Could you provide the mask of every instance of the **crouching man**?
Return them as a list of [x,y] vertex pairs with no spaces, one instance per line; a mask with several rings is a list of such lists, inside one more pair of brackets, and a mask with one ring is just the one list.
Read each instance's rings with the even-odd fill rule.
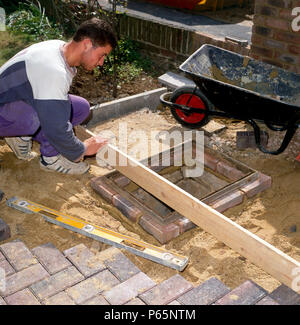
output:
[[83,142],[76,137],[73,131],[73,127],[80,124],[88,117],[90,109],[89,104],[84,98],[68,94],[73,78],[77,72],[76,67],[81,66],[87,70],[92,70],[98,66],[102,66],[105,58],[117,44],[116,37],[110,25],[104,21],[93,17],[80,25],[71,41],[52,40],[38,43],[28,47],[17,54],[0,68],[0,134],[19,159],[30,160],[33,156],[31,149],[33,140],[40,143],[40,167],[47,171],[54,171],[67,174],[83,174],[89,170],[89,165],[83,161],[84,156],[94,155],[107,141],[98,137],[93,137]]

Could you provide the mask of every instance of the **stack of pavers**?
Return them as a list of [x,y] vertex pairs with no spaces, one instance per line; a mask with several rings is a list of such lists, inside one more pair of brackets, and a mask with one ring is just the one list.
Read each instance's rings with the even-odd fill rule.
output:
[[70,248],[61,252],[53,245],[49,243],[30,249],[19,239],[0,245],[0,270],[5,271],[5,277],[0,280],[0,305],[280,305],[300,305],[300,296],[284,285],[280,286],[271,293],[269,293],[251,280],[247,280],[235,289],[231,289],[218,279],[214,277],[199,285],[195,286],[184,278],[180,273],[174,270],[174,275],[161,283],[157,283],[144,273],[123,254],[121,250],[111,247],[100,252],[95,253],[82,244]]

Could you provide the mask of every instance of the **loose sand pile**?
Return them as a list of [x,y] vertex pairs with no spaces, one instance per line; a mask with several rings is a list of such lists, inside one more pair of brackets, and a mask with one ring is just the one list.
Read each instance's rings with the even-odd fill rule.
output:
[[[285,153],[278,156],[272,156],[261,153],[257,149],[235,150],[235,131],[248,129],[244,123],[221,121],[227,125],[227,129],[210,140],[212,146],[255,169],[271,176],[273,183],[271,188],[250,199],[245,200],[242,204],[225,212],[223,214],[297,260],[300,261],[300,220],[299,216],[300,206],[299,194],[300,182],[300,164],[293,160],[300,151],[299,132]],[[0,180],[0,187],[5,193],[7,198],[14,196],[22,197],[73,216],[79,217],[93,223],[156,245],[160,245],[158,241],[137,225],[133,225],[116,209],[103,200],[90,186],[90,178],[106,174],[109,170],[98,166],[94,158],[87,159],[92,165],[90,172],[82,176],[68,176],[45,172],[40,169],[38,158],[28,162],[18,161],[4,141],[0,139],[0,157],[1,161]],[[189,257],[189,264],[181,275],[196,285],[201,283],[211,277],[216,276],[232,289],[250,278],[269,291],[275,289],[280,283],[262,270],[199,228],[194,228],[163,246],[168,249]],[[31,248],[51,241],[60,251],[82,243],[95,252],[99,252],[109,246],[45,222],[39,215],[29,215],[8,207],[3,200],[0,217],[11,227],[12,236],[10,240],[18,238]],[[113,131],[118,139],[118,122],[127,122],[128,135],[133,130],[142,130],[149,135],[154,130],[167,130],[177,124],[168,114],[143,110],[119,119],[105,123],[91,130],[96,133],[105,130]],[[127,256],[144,272],[158,283],[170,277],[177,271],[149,261],[124,251]],[[270,145],[278,145],[281,135],[268,131],[271,136]],[[34,151],[39,152],[39,145],[34,143]]]

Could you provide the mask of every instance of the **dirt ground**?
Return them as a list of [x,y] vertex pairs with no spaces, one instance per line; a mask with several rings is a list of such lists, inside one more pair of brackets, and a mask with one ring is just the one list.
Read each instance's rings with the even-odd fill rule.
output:
[[[293,159],[300,153],[300,137],[299,130],[288,148],[283,154],[276,156],[263,154],[257,149],[236,150],[235,133],[240,130],[250,130],[248,126],[238,121],[220,120],[228,128],[210,139],[210,146],[272,177],[272,187],[250,199],[245,200],[242,204],[226,211],[224,215],[300,262],[300,221],[299,217],[300,205],[299,197],[300,179],[300,164]],[[5,198],[15,196],[27,199],[64,213],[84,219],[90,222],[159,246],[159,242],[137,225],[133,225],[116,209],[103,200],[90,186],[90,178],[107,174],[109,170],[98,166],[94,158],[86,159],[91,165],[90,173],[80,176],[69,176],[45,172],[40,169],[38,157],[29,162],[18,161],[4,141],[0,139],[0,187],[5,193]],[[167,249],[189,257],[189,263],[186,269],[180,274],[195,285],[199,284],[211,277],[216,276],[229,287],[234,288],[246,280],[251,279],[270,292],[281,284],[278,281],[219,241],[208,233],[198,227],[187,232],[164,245]],[[39,215],[23,213],[6,206],[5,200],[0,203],[1,211],[0,217],[10,226],[12,236],[8,241],[19,238],[30,248],[49,242],[53,243],[58,249],[63,250],[82,243],[96,253],[105,249],[107,245],[48,223]],[[109,121],[91,130],[97,132],[104,130],[114,131],[118,137],[119,122],[127,122],[128,131],[140,129],[148,133],[154,130],[166,130],[177,124],[167,110],[154,113],[145,109],[121,119]],[[78,76],[79,84],[73,86],[73,92],[82,95],[93,104],[98,101],[103,102],[111,99],[110,86],[109,81],[103,81],[96,84],[86,78],[87,74]],[[124,251],[127,256],[144,272],[158,283],[174,275],[177,271],[152,262]],[[145,75],[120,90],[120,97],[160,87],[155,79]],[[269,147],[277,147],[283,135],[268,130],[270,136]],[[39,155],[39,145],[35,142],[33,149]]]

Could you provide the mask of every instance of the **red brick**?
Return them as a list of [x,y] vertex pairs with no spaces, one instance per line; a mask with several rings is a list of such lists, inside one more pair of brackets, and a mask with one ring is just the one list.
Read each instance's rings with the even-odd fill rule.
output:
[[47,277],[49,277],[49,275],[45,269],[39,264],[34,264],[36,265],[31,266],[8,277],[6,283],[6,288],[5,292],[0,292],[1,295],[5,297],[11,295],[16,292],[21,290]]
[[140,294],[154,287],[156,283],[150,279],[147,275],[142,272],[140,272],[124,282],[116,286],[110,290],[103,293],[103,295],[108,302],[113,305],[122,305],[136,297]]
[[255,283],[251,281],[246,281],[241,285],[233,290],[223,297],[216,302],[215,305],[251,305],[255,304],[264,297],[266,296],[267,292],[262,288]]
[[49,243],[42,245],[32,249],[33,254],[36,256],[39,261],[51,275],[64,269],[72,265],[71,264],[63,255],[53,244]]
[[288,48],[288,52],[292,54],[299,55],[300,55],[300,46],[293,45],[289,45]]
[[123,188],[124,187],[130,184],[131,180],[126,177],[127,176],[121,175],[119,176],[115,178],[114,177],[114,182],[119,186]]
[[213,170],[214,171],[216,171],[217,165],[219,161],[219,159],[207,153],[204,153],[204,163],[205,167],[207,167]]
[[227,294],[231,290],[220,281],[216,278],[211,278],[200,285],[184,294],[177,299],[181,304],[186,305],[209,305],[213,303],[219,299]]
[[124,214],[127,218],[133,222],[137,222],[139,218],[142,214],[143,212],[138,208],[131,202],[122,196],[118,194],[119,195],[114,195],[112,199],[112,204]]
[[75,304],[81,304],[97,295],[105,290],[109,290],[119,284],[120,282],[110,271],[105,270],[67,289],[66,290],[67,294],[77,303]]
[[222,161],[221,161],[217,164],[217,168],[216,171],[221,174],[227,178],[231,180],[236,181],[240,179],[246,175],[234,167],[233,167]]
[[276,29],[279,29],[283,31],[289,31],[290,29],[291,22],[281,19],[276,18],[278,17],[267,17],[266,20],[266,26]]
[[273,51],[272,49],[268,49],[264,47],[260,47],[255,45],[252,45],[251,50],[251,52],[257,55],[259,55],[271,58],[273,57]]
[[177,219],[174,223],[179,226],[179,233],[181,234],[197,226],[191,221],[187,218],[183,217],[178,220]]
[[98,177],[92,178],[90,183],[92,188],[106,200],[110,202],[112,202],[112,199],[114,195],[119,194],[114,190],[105,182],[105,178],[102,176],[103,177]]
[[74,266],[72,266],[51,276],[41,281],[34,283],[30,288],[37,297],[41,300],[43,300],[50,297],[83,280],[84,278]]
[[182,295],[193,288],[192,284],[187,281],[181,276],[177,274],[164,281],[158,285],[144,293],[139,295],[139,298],[143,300],[146,304],[151,305],[166,305],[171,302],[175,300]]
[[26,288],[26,289],[17,292],[11,295],[6,297],[5,299],[8,305],[40,305],[39,301],[36,298],[30,291],[30,290]]
[[65,256],[71,261],[82,274],[86,277],[90,276],[96,273],[105,269],[105,267],[101,260],[98,259],[96,255],[89,250],[84,244],[80,244],[64,251]]
[[211,207],[219,212],[223,212],[228,209],[235,206],[240,204],[243,202],[244,194],[242,191],[237,190],[236,192],[230,193],[219,199],[209,204]]
[[25,268],[34,264],[38,263],[37,259],[33,256],[29,249],[26,247],[24,243],[18,240],[15,240],[4,244],[0,246],[0,248],[10,263],[14,268],[17,272]]
[[163,244],[179,235],[179,226],[173,223],[165,225],[162,224],[157,221],[153,216],[147,215],[143,215],[140,219],[139,223],[141,227],[154,236],[159,242]]
[[298,45],[300,42],[300,37],[299,33],[291,32],[278,31],[274,31],[274,39],[288,43],[290,43]]
[[75,303],[65,291],[63,291],[47,299],[45,299],[43,303],[46,305],[75,305]]
[[249,183],[249,184],[240,188],[241,191],[245,193],[245,194],[248,198],[252,197],[265,190],[271,187],[272,183],[272,181],[271,177],[261,173],[259,174],[259,178],[253,182]]

